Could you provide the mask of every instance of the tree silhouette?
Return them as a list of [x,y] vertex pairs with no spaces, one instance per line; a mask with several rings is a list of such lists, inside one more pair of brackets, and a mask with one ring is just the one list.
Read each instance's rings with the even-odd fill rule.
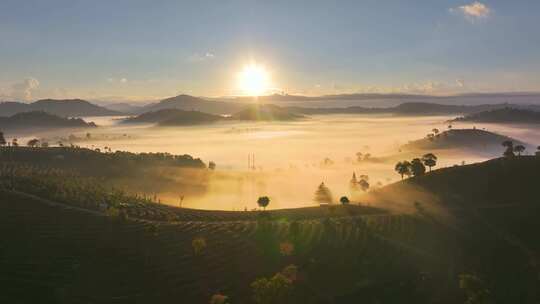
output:
[[432,132],[436,135],[438,135],[440,131],[438,130],[440,129],[435,128],[431,130],[433,131]]
[[360,179],[360,181],[358,183],[362,191],[366,192],[368,190],[370,186],[369,182],[365,179]]
[[503,154],[504,157],[513,157],[515,156],[514,151],[513,141],[507,140],[502,143],[503,148],[504,147],[506,147],[506,149],[504,153]]
[[348,197],[344,196],[343,195],[340,199],[341,204],[345,205],[350,203],[350,199],[349,201]]
[[0,132],[0,146],[5,146],[7,143],[4,136],[3,132]]
[[411,161],[411,171],[414,176],[419,176],[425,174],[425,167],[421,160],[418,158],[416,158]]
[[12,141],[12,145],[13,147],[17,147],[19,146],[17,138],[13,138]]
[[398,162],[395,167],[395,171],[399,174],[401,175],[401,178],[403,181],[404,175],[410,176],[411,174],[411,163],[408,161],[401,161],[403,162]]
[[357,180],[355,172],[353,172],[352,178],[351,178],[349,186],[350,187],[350,191],[354,193],[354,192],[358,191],[358,180]]
[[333,200],[332,195],[328,187],[327,188],[324,182],[320,184],[315,193],[315,196],[314,201],[320,204],[331,204]]
[[27,142],[27,146],[32,147],[32,148],[37,146],[39,142],[39,140],[34,138],[35,139],[32,139]]
[[259,197],[257,201],[257,204],[265,210],[265,208],[269,205],[270,201],[269,197],[265,196],[261,196],[263,197]]
[[538,146],[537,149],[536,156],[540,156],[540,146]]
[[208,167],[210,170],[215,170],[216,166],[215,162],[211,161],[210,160]]
[[515,152],[519,155],[517,156],[521,156],[521,153],[525,151],[526,147],[525,149],[525,146],[521,145],[516,145],[514,148],[514,152]]
[[423,155],[422,160],[425,166],[429,167],[429,171],[431,171],[432,167],[437,165],[436,164],[437,160],[437,156],[431,153],[426,153],[428,154]]

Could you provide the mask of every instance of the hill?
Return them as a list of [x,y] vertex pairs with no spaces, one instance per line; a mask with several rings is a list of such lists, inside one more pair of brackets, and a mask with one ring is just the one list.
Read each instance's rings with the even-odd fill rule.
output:
[[504,108],[498,109],[471,114],[461,117],[454,119],[453,121],[473,122],[494,123],[531,123],[536,124],[540,123],[540,112],[525,109],[513,108],[506,107]]
[[59,116],[66,117],[97,116],[102,116],[119,115],[120,113],[93,104],[87,101],[79,99],[58,100],[50,99],[44,99],[28,104],[13,102],[0,103],[0,112],[2,116],[10,116],[21,112],[38,111],[42,111]]
[[[443,169],[380,189],[383,193],[394,187],[413,185],[442,195],[445,204],[456,204],[453,223],[423,207],[427,202],[417,202],[405,192],[401,192],[401,200],[418,208],[415,214],[391,214],[367,212],[370,207],[342,206],[266,212],[237,212],[201,211],[163,206],[105,191],[108,187],[84,187],[73,179],[47,177],[58,172],[25,173],[18,170],[14,180],[8,170],[0,171],[0,238],[7,244],[2,251],[0,279],[4,282],[1,298],[14,302],[76,302],[82,299],[89,302],[113,302],[206,303],[215,294],[225,294],[233,303],[256,303],[253,296],[260,295],[270,303],[353,303],[359,300],[370,303],[463,303],[478,293],[496,303],[537,303],[540,298],[538,287],[538,270],[534,260],[539,252],[540,209],[537,202],[540,158],[519,157],[512,159],[501,159],[474,165]],[[483,197],[496,204],[497,208],[485,207]],[[262,277],[276,284],[266,285]],[[154,215],[173,214],[162,218]]]
[[292,112],[285,108],[280,107],[275,105],[264,105],[254,104],[246,107],[242,110],[232,115],[230,118],[234,120],[261,121],[284,121],[295,120],[303,118],[303,116]]
[[204,113],[197,111],[187,111],[175,109],[163,109],[153,112],[147,112],[134,117],[129,118],[123,121],[125,123],[155,123],[162,126],[194,125],[200,124],[211,123],[224,118],[220,116]]
[[509,140],[516,144],[521,144],[527,147],[530,146],[520,141],[506,136],[483,130],[477,129],[451,129],[453,130],[448,130],[434,136],[416,140],[402,146],[402,149],[407,150],[426,150],[449,149],[473,150],[481,152],[487,152],[494,150],[501,152],[505,150],[502,146],[502,142]]
[[97,126],[92,122],[87,123],[83,119],[77,118],[66,118],[40,111],[34,111],[32,112],[23,112],[15,114],[9,117],[0,117],[0,129],[5,130],[37,129],[77,128],[92,128]]
[[231,114],[242,109],[244,105],[239,103],[208,100],[188,95],[180,95],[162,100],[159,102],[148,105],[139,110],[138,113],[153,112],[165,109],[177,109],[187,111],[197,111],[217,115]]

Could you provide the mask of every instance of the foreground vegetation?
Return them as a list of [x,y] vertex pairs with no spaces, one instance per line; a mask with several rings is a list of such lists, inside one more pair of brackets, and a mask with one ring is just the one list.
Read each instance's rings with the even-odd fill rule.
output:
[[539,301],[537,260],[540,246],[536,182],[539,176],[540,159],[533,157],[517,157],[510,159],[500,159],[480,164],[438,170],[389,186],[414,185],[440,193],[443,202],[452,213],[452,220],[431,211],[426,202],[413,200],[405,195],[402,199],[417,208],[413,214],[389,214],[374,208],[346,205],[259,212],[200,211],[160,205],[145,197],[134,197],[99,184],[89,178],[56,169],[45,170],[29,166],[10,167],[5,164],[0,171],[0,236],[6,244],[1,262],[4,292],[0,296],[10,301],[93,302],[225,303],[348,303],[361,301],[367,303],[535,303]]

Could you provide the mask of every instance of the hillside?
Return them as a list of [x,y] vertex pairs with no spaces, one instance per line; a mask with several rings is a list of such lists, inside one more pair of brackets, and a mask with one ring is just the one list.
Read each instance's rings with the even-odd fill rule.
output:
[[58,100],[50,99],[44,99],[28,104],[13,102],[0,103],[0,116],[10,116],[21,112],[38,111],[42,111],[59,116],[66,117],[97,116],[102,116],[119,115],[120,113],[93,104],[87,101],[79,99]]
[[[80,187],[70,181],[53,197],[69,199],[64,203],[38,197],[49,193],[40,185],[32,196],[19,190],[31,189],[29,181],[36,181],[39,175],[25,175],[14,183],[16,191],[9,191],[9,174],[0,179],[0,238],[10,246],[3,247],[0,278],[4,283],[1,298],[11,302],[76,302],[82,299],[89,302],[106,302],[207,303],[214,294],[225,294],[232,303],[257,303],[252,300],[257,289],[251,287],[256,278],[270,278],[280,271],[287,279],[283,283],[288,289],[276,303],[353,303],[359,299],[369,303],[465,303],[468,295],[459,288],[460,275],[465,274],[478,278],[474,282],[489,291],[488,298],[497,303],[537,303],[540,298],[538,287],[539,273],[534,258],[540,253],[539,224],[540,209],[537,203],[540,158],[521,157],[508,160],[499,159],[479,164],[443,169],[382,188],[382,192],[391,191],[393,187],[414,185],[442,194],[444,204],[458,204],[455,213],[457,220],[452,223],[422,207],[428,203],[420,200],[416,214],[385,214],[363,207],[305,208],[261,213],[241,212],[201,211],[163,206],[150,203],[133,203],[120,195],[119,202],[109,201],[117,196],[107,194],[107,204],[85,199],[100,193],[92,188],[72,193],[71,187]],[[475,200],[484,196],[499,208],[486,208],[484,201]],[[152,220],[144,219],[164,212],[176,214]],[[401,191],[401,200],[413,205],[413,198]],[[53,186],[50,179],[43,172],[43,183]]]
[[163,126],[192,125],[211,123],[224,118],[221,116],[203,113],[198,111],[187,111],[175,109],[165,109],[152,112],[147,112],[134,117],[129,118],[123,121],[125,123],[154,123]]
[[242,109],[244,105],[232,102],[214,101],[187,95],[180,95],[162,100],[159,102],[148,105],[139,110],[138,113],[153,112],[165,109],[177,109],[187,111],[197,111],[217,115],[230,114],[238,111]]
[[285,108],[273,105],[264,105],[254,104],[246,107],[242,110],[234,114],[230,118],[233,120],[260,121],[284,121],[295,120],[303,118],[303,116],[292,112]]
[[504,150],[502,142],[509,140],[516,144],[522,144],[529,148],[529,145],[512,138],[487,131],[478,129],[451,129],[443,132],[433,137],[416,140],[402,146],[402,149],[407,150],[426,150],[449,149],[458,149],[482,152],[499,151],[501,154]]
[[82,119],[78,118],[66,118],[40,111],[35,111],[31,112],[23,112],[15,114],[9,117],[0,117],[0,129],[5,130],[37,129],[46,129],[69,128],[92,128],[97,126],[92,122],[88,123]]
[[504,108],[498,109],[471,114],[461,117],[454,119],[454,121],[471,122],[494,123],[531,123],[536,124],[540,123],[540,112],[525,109],[513,108],[506,107]]

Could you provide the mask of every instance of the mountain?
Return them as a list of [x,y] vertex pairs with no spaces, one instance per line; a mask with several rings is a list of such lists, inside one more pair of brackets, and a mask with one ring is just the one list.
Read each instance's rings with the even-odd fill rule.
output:
[[147,112],[134,117],[129,118],[123,121],[125,123],[155,123],[162,126],[189,125],[203,124],[217,121],[224,118],[220,116],[209,114],[197,111],[187,111],[175,109],[163,109],[153,112]]
[[382,114],[405,115],[437,115],[464,114],[508,108],[509,107],[531,111],[540,111],[540,105],[526,105],[504,104],[463,105],[452,105],[424,102],[407,102],[395,106],[385,107],[366,107],[360,106],[338,107],[309,107],[289,106],[285,108],[292,112],[300,114],[312,115],[317,114],[321,115],[328,114]]
[[41,111],[34,111],[32,112],[24,112],[15,114],[9,117],[0,117],[0,129],[5,130],[35,129],[68,128],[80,128],[97,127],[93,122],[88,123],[79,118],[65,118]]
[[0,103],[0,116],[10,116],[17,113],[33,111],[42,111],[59,116],[66,117],[97,116],[119,115],[119,112],[113,111],[100,106],[95,105],[87,101],[79,99],[56,100],[50,99],[44,99],[28,104],[13,102],[8,102]]
[[451,130],[448,130],[434,136],[413,141],[401,147],[405,150],[426,150],[449,149],[455,149],[472,150],[488,152],[495,149],[500,150],[500,154],[502,154],[503,150],[502,142],[509,140],[516,144],[521,144],[527,147],[531,147],[531,146],[512,138],[487,131],[478,129],[455,129]]
[[270,104],[264,105],[252,104],[254,105],[249,105],[242,110],[232,115],[230,119],[236,120],[259,121],[283,121],[294,120],[298,119],[303,118],[303,116],[292,112],[285,108]]
[[114,103],[102,105],[103,107],[112,111],[118,112],[124,114],[132,114],[140,112],[142,110],[143,106],[138,106],[127,103],[121,102],[119,103]]
[[162,100],[160,102],[147,105],[140,109],[137,113],[153,112],[164,109],[176,109],[188,111],[198,111],[210,114],[220,115],[233,113],[242,109],[245,105],[240,103],[217,101],[208,100],[188,95],[180,95]]
[[498,109],[476,113],[475,113],[454,119],[454,121],[474,122],[493,123],[532,123],[536,124],[540,123],[540,112],[525,109],[513,108],[506,107],[504,108]]

